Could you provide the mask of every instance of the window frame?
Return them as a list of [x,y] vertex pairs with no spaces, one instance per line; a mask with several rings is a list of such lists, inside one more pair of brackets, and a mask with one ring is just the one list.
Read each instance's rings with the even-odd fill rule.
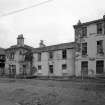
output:
[[38,61],[42,61],[41,60],[42,53],[40,51],[37,55]]
[[50,51],[49,54],[49,59],[53,59],[54,55],[53,56],[53,51]]
[[87,37],[87,27],[85,26],[83,27],[82,28],[82,37]]
[[[104,54],[103,41],[104,40],[101,40],[97,41],[97,54]],[[100,52],[100,50],[101,50],[101,51]]]
[[97,34],[102,34],[103,32],[103,25],[100,21],[98,24],[97,22]]
[[62,70],[66,70],[67,68],[67,64],[62,64]]
[[[87,46],[87,42],[83,43],[82,44],[82,56],[87,56]],[[86,45],[84,45],[85,43]]]
[[52,75],[54,73],[54,69],[53,65],[49,65],[49,71]]
[[67,49],[63,49],[62,52],[62,59],[67,59]]
[[40,65],[38,65],[38,70],[42,70],[42,66]]

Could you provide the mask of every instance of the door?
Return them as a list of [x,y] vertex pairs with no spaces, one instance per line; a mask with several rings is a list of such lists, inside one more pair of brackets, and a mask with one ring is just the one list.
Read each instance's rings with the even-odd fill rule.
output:
[[88,61],[82,61],[81,64],[81,75],[84,76],[88,76]]
[[26,65],[23,65],[23,75],[24,77],[27,73],[26,72]]

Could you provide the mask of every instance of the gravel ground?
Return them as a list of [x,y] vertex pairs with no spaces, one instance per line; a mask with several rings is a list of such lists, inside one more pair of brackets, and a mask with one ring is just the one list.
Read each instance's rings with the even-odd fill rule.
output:
[[79,82],[71,81],[60,81],[42,80],[33,80],[35,79],[29,80],[22,80],[4,79],[0,79],[0,105],[105,105],[105,84],[103,81],[102,83],[100,82],[95,81],[91,82],[92,81],[77,81]]

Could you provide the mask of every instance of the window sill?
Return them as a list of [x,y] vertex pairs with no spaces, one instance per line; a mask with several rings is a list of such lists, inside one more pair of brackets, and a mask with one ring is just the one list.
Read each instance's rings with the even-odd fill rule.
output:
[[83,57],[88,57],[88,55],[80,55]]
[[97,53],[97,56],[104,56],[104,53]]

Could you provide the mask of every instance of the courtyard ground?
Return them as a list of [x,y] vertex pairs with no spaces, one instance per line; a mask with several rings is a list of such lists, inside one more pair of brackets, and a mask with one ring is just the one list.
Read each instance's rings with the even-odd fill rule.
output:
[[0,105],[105,105],[105,82],[103,81],[91,80],[81,80],[67,81],[63,81],[45,80],[25,79],[24,80],[18,79],[17,80],[13,79],[7,79],[3,78],[5,79],[0,79]]

